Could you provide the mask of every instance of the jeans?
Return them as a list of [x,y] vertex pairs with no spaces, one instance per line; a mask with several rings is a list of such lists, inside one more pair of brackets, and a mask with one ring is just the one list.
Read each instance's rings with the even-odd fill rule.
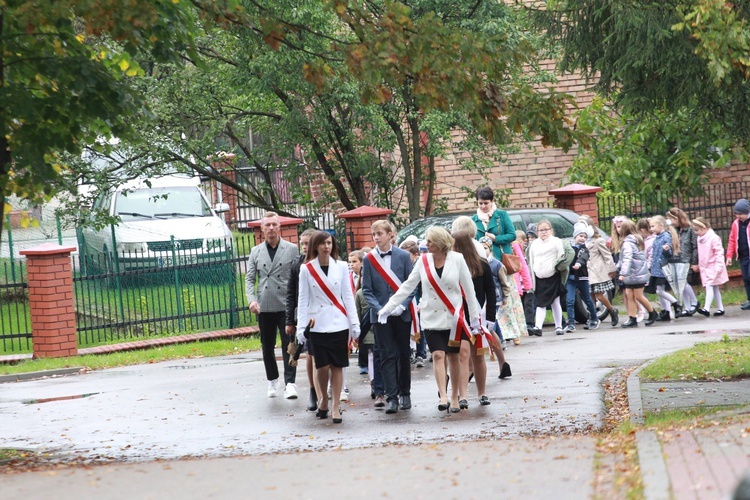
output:
[[575,325],[575,306],[577,291],[581,293],[582,298],[590,314],[590,321],[596,320],[597,318],[596,308],[591,297],[588,280],[576,280],[568,278],[566,285],[566,296],[567,318],[567,325]]
[[277,332],[280,332],[282,343],[282,356],[284,367],[284,384],[295,383],[296,377],[296,367],[289,366],[290,355],[286,352],[292,336],[286,335],[285,330],[286,323],[285,319],[285,311],[278,312],[270,312],[258,314],[258,323],[262,348],[263,359],[267,378],[270,382],[279,378],[279,373],[276,360],[275,351]]

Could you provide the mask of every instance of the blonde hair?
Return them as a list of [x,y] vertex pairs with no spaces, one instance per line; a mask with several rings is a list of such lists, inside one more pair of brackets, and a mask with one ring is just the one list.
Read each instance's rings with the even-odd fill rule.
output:
[[381,230],[387,233],[394,233],[394,228],[390,221],[386,220],[378,220],[373,222],[371,226],[371,232],[374,232],[378,230]]
[[702,229],[711,229],[711,226],[709,222],[705,218],[701,217],[696,217],[696,218],[692,220],[692,225],[698,227]]
[[483,270],[481,260],[487,260],[478,254],[473,237],[469,231],[460,231],[453,234],[454,240],[453,250],[462,254],[473,278],[483,274]]
[[400,248],[405,250],[412,254],[413,255],[418,255],[420,254],[418,244],[411,240],[407,240],[403,242],[402,242],[400,246]]
[[525,243],[527,240],[526,234],[524,231],[520,230],[516,230],[516,242],[521,243]]
[[618,221],[621,224],[630,219],[623,215],[618,215],[613,217],[610,235],[611,239],[610,244],[610,249],[613,254],[619,253],[621,246],[621,239],[617,229],[617,225]]
[[686,213],[682,209],[675,207],[671,207],[666,213],[667,216],[676,220],[677,222],[677,227],[681,229],[683,228],[687,228],[691,226],[690,220]]
[[672,244],[672,251],[673,255],[677,255],[680,250],[680,242],[678,233],[675,229],[671,224],[667,224],[665,217],[660,215],[657,215],[650,218],[649,221],[652,224],[657,224],[662,226],[665,230],[669,232],[671,238]]
[[539,232],[541,224],[545,224],[550,228],[551,236],[555,236],[555,232],[553,227],[550,221],[546,219],[542,219],[536,223],[537,225],[537,235]]
[[455,235],[456,234],[462,231],[466,231],[470,234],[471,238],[475,238],[477,233],[477,227],[474,221],[468,216],[458,216],[453,222],[451,228],[451,233]]
[[432,226],[426,231],[425,238],[429,240],[443,252],[447,254],[452,248],[454,241],[450,233],[444,228],[436,226]]
[[628,235],[632,235],[635,237],[638,248],[642,250],[644,249],[644,241],[635,223],[631,220],[626,220],[621,224],[620,231],[620,237],[624,240]]

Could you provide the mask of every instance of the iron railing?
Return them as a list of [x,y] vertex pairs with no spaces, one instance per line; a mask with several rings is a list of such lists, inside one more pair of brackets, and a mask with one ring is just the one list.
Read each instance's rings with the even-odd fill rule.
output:
[[22,260],[17,262],[2,262],[2,268],[3,272],[0,276],[0,347],[3,352],[10,352],[25,351],[31,349],[31,320],[28,305],[28,296],[26,278],[26,269]]

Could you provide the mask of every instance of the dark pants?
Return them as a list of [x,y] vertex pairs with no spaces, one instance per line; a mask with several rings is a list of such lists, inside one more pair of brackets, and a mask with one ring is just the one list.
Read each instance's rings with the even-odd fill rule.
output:
[[416,344],[416,356],[425,359],[427,358],[426,347],[427,347],[426,340],[426,335],[421,331],[420,340]]
[[405,322],[398,317],[389,317],[387,324],[376,324],[375,329],[375,340],[380,357],[384,391],[387,401],[397,400],[399,395],[410,396],[411,377],[410,354],[410,322]]
[[521,296],[524,311],[525,321],[528,326],[535,326],[535,314],[536,306],[535,295],[532,291],[528,291]]
[[377,342],[372,346],[373,352],[373,362],[372,387],[372,391],[376,397],[385,395],[384,385],[382,375],[380,352],[378,348]]
[[373,344],[368,344],[360,343],[358,347],[358,365],[361,369],[362,367],[367,368],[369,363],[368,354],[373,349]]
[[282,355],[284,366],[284,384],[295,383],[296,377],[296,368],[289,365],[290,356],[286,350],[292,337],[285,334],[285,311],[278,312],[270,312],[258,314],[258,323],[262,348],[263,358],[267,378],[269,381],[279,379],[279,373],[275,353],[277,331],[280,333],[282,341]]
[[597,319],[596,309],[591,297],[589,283],[587,280],[576,280],[568,279],[566,287],[567,324],[575,326],[576,321],[575,314],[576,291],[580,292],[584,303],[589,311],[590,315],[589,321],[592,321]]
[[750,301],[750,258],[741,258],[740,261],[740,266],[746,294],[748,301]]

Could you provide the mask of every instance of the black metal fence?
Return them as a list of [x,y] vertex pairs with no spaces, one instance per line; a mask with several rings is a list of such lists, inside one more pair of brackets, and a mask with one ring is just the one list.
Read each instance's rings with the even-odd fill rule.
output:
[[13,262],[2,262],[2,268],[3,272],[0,276],[0,352],[11,352],[26,351],[31,349],[31,320],[28,305],[28,295],[26,279],[26,270],[23,260]]
[[649,201],[636,194],[609,194],[597,193],[597,209],[600,226],[606,230],[610,229],[611,220],[618,215],[624,215],[634,220],[655,215],[664,215],[670,207],[678,207],[685,211],[691,219],[700,216],[707,219],[716,233],[726,242],[734,218],[733,207],[736,201],[741,198],[746,198],[749,194],[750,182],[732,182],[706,186],[703,196],[682,199],[676,198],[665,198],[660,201]]

